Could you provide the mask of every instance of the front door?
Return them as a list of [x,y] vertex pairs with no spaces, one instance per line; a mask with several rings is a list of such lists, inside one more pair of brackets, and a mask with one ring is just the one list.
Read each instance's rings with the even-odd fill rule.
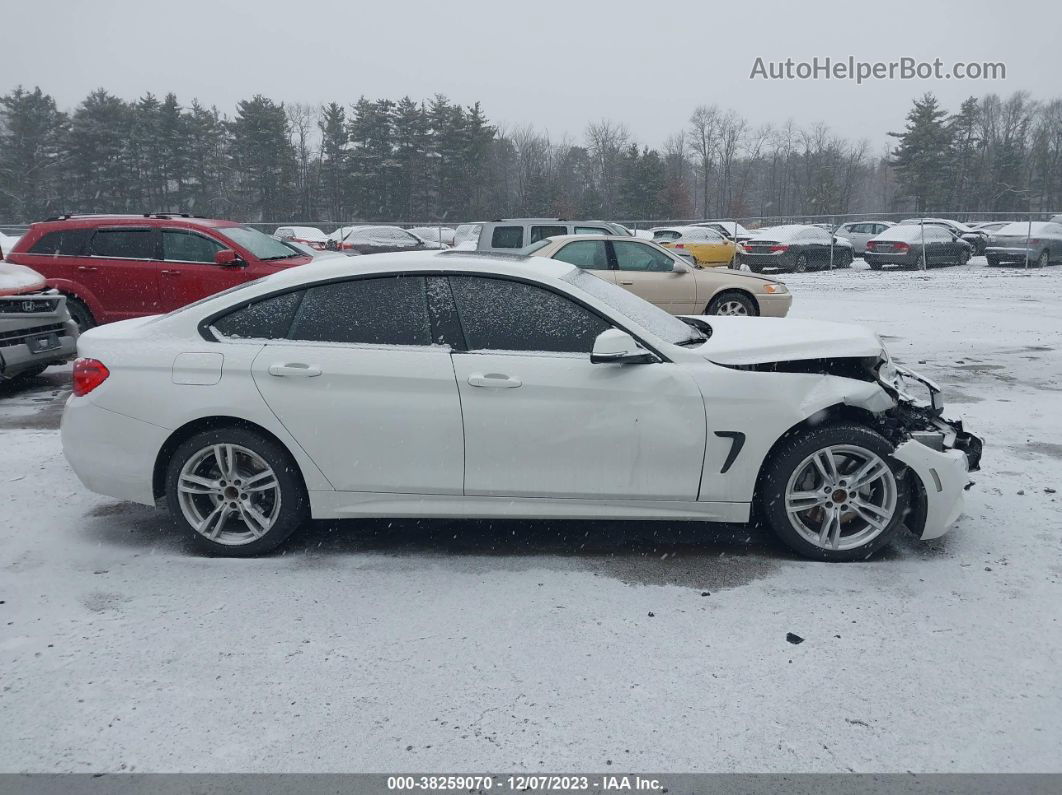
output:
[[244,268],[216,265],[214,259],[215,253],[227,247],[219,242],[193,231],[163,229],[162,234],[162,259],[158,267],[159,292],[162,311],[170,311],[233,286],[245,280]]
[[[356,279],[308,288],[301,300],[281,297],[273,300],[291,302],[292,319],[285,339],[273,339],[264,346],[252,366],[253,377],[266,403],[338,491],[461,495],[464,465],[461,411],[449,346],[432,344],[424,276],[390,276]],[[249,333],[238,324],[215,323],[220,332],[243,336]],[[246,309],[252,318],[271,315],[253,306]]]
[[655,247],[641,242],[612,240],[610,245],[614,253],[617,283],[634,294],[673,314],[700,314],[705,307],[697,305],[696,279],[691,270],[674,271],[675,261]]
[[454,276],[449,279],[469,350],[452,354],[464,420],[466,495],[635,500],[642,499],[696,501],[705,446],[706,422],[702,396],[690,375],[673,363],[635,365],[591,364],[589,355],[597,335],[612,326],[607,320],[571,299],[535,285],[493,277]]

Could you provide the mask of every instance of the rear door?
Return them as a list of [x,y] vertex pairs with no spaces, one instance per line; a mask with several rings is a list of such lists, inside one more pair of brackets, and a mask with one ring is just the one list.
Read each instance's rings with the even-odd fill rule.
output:
[[160,244],[158,228],[135,226],[116,225],[98,227],[89,241],[85,257],[80,258],[77,269],[82,281],[88,285],[103,306],[107,320],[112,321],[158,313],[161,309],[157,268]]
[[654,246],[634,240],[613,240],[608,243],[613,252],[617,284],[671,314],[698,314],[704,307],[698,306],[696,278],[691,270],[674,271],[674,260]]
[[162,259],[158,267],[160,304],[163,311],[170,311],[245,281],[244,268],[240,267],[215,265],[214,254],[228,247],[214,239],[189,229],[163,229],[161,233]]
[[[418,275],[357,278],[318,286],[271,299],[279,304],[273,314],[289,319],[270,331],[277,338],[269,340],[252,364],[253,377],[266,403],[338,491],[461,495],[464,463],[461,411],[449,346],[434,343],[427,307],[428,278]],[[222,333],[244,338],[248,334],[239,322],[213,324]]]
[[452,353],[464,419],[466,495],[632,500],[696,500],[704,454],[706,424],[703,398],[689,373],[673,363],[638,365],[591,364],[590,354],[596,335],[612,326],[608,320],[567,297],[533,284],[487,276],[466,275],[449,277],[469,350]]

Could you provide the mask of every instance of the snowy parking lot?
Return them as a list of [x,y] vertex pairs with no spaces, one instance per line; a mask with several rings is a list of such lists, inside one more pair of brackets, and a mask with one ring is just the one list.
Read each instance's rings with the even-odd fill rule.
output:
[[162,513],[93,495],[81,486],[62,457],[57,428],[69,377],[60,367],[25,385],[0,387],[0,629],[0,771],[246,772],[575,770],[658,771],[1058,771],[1062,738],[1062,502],[1062,270],[989,269],[978,257],[966,266],[918,272],[871,272],[859,259],[851,270],[783,275],[795,296],[791,316],[865,323],[883,335],[895,359],[943,384],[948,410],[986,439],[983,463],[958,526],[934,543],[905,538],[869,563],[827,564],[798,559],[761,532],[683,523],[386,521],[314,524],[294,539],[283,554],[248,560],[199,558]]

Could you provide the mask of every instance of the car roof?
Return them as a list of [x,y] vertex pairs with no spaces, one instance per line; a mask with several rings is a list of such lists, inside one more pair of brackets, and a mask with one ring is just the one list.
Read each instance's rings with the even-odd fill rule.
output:
[[651,241],[622,234],[566,234],[562,235],[548,236],[547,240],[558,242],[562,242],[586,240],[608,240],[629,241],[636,240],[643,243],[651,243]]
[[217,228],[241,226],[238,222],[229,220],[194,217],[177,214],[100,214],[98,215],[78,215],[60,216],[31,224],[31,228],[46,230],[53,228],[88,228],[101,225],[173,226],[181,226],[190,228],[213,227]]
[[338,257],[316,260],[308,265],[285,269],[267,278],[269,289],[311,281],[324,280],[377,273],[406,272],[461,272],[476,271],[519,278],[560,279],[577,270],[575,266],[555,260],[531,257],[518,254],[504,254],[457,250],[423,251],[365,255],[357,257]]

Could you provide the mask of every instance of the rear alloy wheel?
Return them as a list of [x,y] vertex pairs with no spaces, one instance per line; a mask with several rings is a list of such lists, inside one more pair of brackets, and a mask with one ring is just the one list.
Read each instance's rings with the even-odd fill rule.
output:
[[754,300],[747,295],[736,291],[725,291],[712,299],[706,309],[706,314],[710,315],[733,316],[758,316],[758,310]]
[[1037,260],[1037,267],[1042,268],[1046,268],[1049,264],[1050,259],[1049,252],[1045,249],[1040,255]]
[[197,546],[213,555],[248,556],[272,550],[288,538],[308,515],[306,494],[293,461],[280,445],[256,432],[240,428],[224,428],[200,432],[180,445],[169,463],[166,480],[166,495],[171,514],[190,532]]
[[77,325],[79,332],[84,332],[97,325],[95,319],[85,303],[79,299],[71,296],[67,296],[66,305],[68,311],[71,317]]
[[766,468],[760,494],[761,507],[770,525],[781,541],[801,555],[821,560],[842,561],[865,559],[887,544],[901,527],[907,503],[902,466],[891,459],[892,446],[876,432],[860,425],[836,425],[817,429],[789,440],[777,452]]
[[804,273],[807,269],[807,258],[805,254],[799,254],[795,262],[793,269],[794,273]]

